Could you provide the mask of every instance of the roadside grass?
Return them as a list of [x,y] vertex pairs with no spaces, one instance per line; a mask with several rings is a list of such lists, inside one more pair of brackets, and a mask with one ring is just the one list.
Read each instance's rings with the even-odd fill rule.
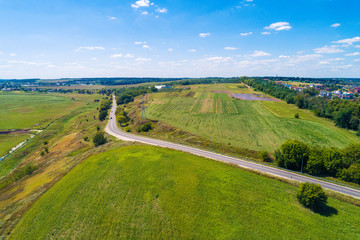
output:
[[50,122],[81,106],[86,102],[80,99],[85,97],[80,95],[78,99],[71,99],[75,94],[57,94],[35,93],[0,93],[0,112],[1,118],[0,125],[0,129],[4,130],[9,129],[27,129],[25,128],[39,129],[45,127]]
[[[184,90],[180,93],[176,92],[168,93],[161,92],[151,94],[147,102],[146,112],[149,119],[157,120],[177,128],[219,143],[225,145],[231,144],[233,146],[245,149],[259,151],[264,150],[272,152],[288,139],[295,139],[303,141],[309,144],[321,147],[334,147],[341,148],[353,143],[360,142],[360,138],[356,136],[354,132],[336,127],[333,123],[325,119],[316,117],[312,112],[306,110],[302,110],[293,105],[289,105],[283,102],[255,101],[249,101],[233,99],[227,93],[214,93],[213,90],[220,90],[231,91],[237,93],[243,93],[262,94],[246,88],[238,88],[238,84],[215,84],[213,85],[200,85],[191,86],[191,90]],[[299,113],[300,117],[299,119],[294,118],[295,113]]]
[[9,239],[60,239],[67,238],[90,239],[244,239],[360,239],[360,222],[359,207],[330,197],[326,208],[319,212],[315,213],[301,206],[296,199],[297,188],[286,183],[265,177],[228,165],[185,153],[162,148],[140,145],[135,145],[116,149],[89,157],[70,172],[41,197],[30,209],[16,226]]
[[26,140],[30,135],[31,134],[0,134],[0,157],[1,157],[7,153],[14,147],[18,144]]
[[[81,100],[83,104],[50,123],[43,132],[39,133],[24,146],[9,157],[0,162],[0,239],[7,236],[22,215],[31,205],[39,197],[76,165],[92,154],[101,152],[113,147],[123,145],[123,143],[116,143],[110,140],[105,146],[94,148],[91,139],[97,131],[97,125],[102,129],[106,126],[106,121],[100,122],[97,118],[99,112],[95,109],[100,105],[94,99],[103,97],[98,95],[80,95],[72,94],[75,99]],[[34,166],[36,170],[30,174],[22,174],[29,166]],[[45,150],[44,140],[48,141],[47,146],[50,152],[42,156],[40,153]],[[89,141],[85,141],[83,137],[88,137]]]

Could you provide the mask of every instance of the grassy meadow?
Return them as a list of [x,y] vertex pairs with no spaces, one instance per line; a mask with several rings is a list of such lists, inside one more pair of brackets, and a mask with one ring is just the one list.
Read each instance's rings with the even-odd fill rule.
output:
[[[43,131],[27,142],[27,144],[0,162],[0,239],[6,238],[24,212],[45,192],[75,166],[89,156],[110,149],[114,144],[120,147],[123,143],[116,143],[109,138],[109,143],[101,147],[95,148],[92,142],[93,137],[97,131],[97,126],[103,129],[107,122],[101,122],[97,119],[99,103],[94,101],[94,99],[100,99],[104,96],[94,95],[90,95],[64,94],[69,98],[73,97],[83,104],[74,110],[67,112],[62,116],[55,120]],[[20,174],[22,169],[31,164],[37,168],[33,173],[24,176]],[[43,141],[48,141],[47,146],[50,152],[42,156],[41,153],[45,148]],[[89,141],[85,141],[84,137],[88,137]]]
[[[289,139],[297,139],[312,145],[323,147],[336,147],[341,148],[346,146],[351,143],[360,142],[360,138],[356,136],[354,132],[338,128],[333,123],[328,120],[317,117],[310,111],[298,109],[296,106],[287,104],[281,101],[248,101],[231,98],[225,91],[235,93],[256,94],[262,97],[267,97],[263,93],[257,92],[247,88],[239,88],[240,84],[215,84],[211,85],[192,85],[190,90],[184,90],[180,92],[161,92],[152,94],[148,96],[147,116],[151,119],[158,120],[175,127],[199,136],[204,137],[223,144],[258,151],[263,150],[272,151],[279,147],[283,142]],[[300,117],[299,119],[294,118],[295,113],[299,113]]]
[[32,94],[26,93],[4,93],[0,95],[0,113],[1,117],[0,126],[0,130],[15,129],[23,129],[28,128],[37,129],[45,127],[50,122],[81,106],[84,102],[79,98],[75,100],[71,98],[75,95],[69,94],[46,94],[36,93]]
[[302,207],[297,201],[296,196],[297,188],[288,184],[207,159],[173,150],[141,145],[135,145],[116,149],[90,157],[71,171],[40,198],[23,217],[12,232],[9,239],[240,239],[360,239],[360,208],[330,197],[326,208],[322,212],[316,213]]
[[8,135],[0,135],[0,157],[1,157],[7,153],[14,147],[18,144],[26,140],[30,135],[28,134],[22,134],[10,135],[6,134]]

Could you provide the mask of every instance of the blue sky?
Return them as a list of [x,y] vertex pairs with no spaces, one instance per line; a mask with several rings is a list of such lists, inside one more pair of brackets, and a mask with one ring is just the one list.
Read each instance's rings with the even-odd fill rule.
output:
[[16,78],[105,77],[153,77],[266,76],[335,77],[360,77],[360,0],[242,0],[238,1],[226,0],[193,1],[187,0],[79,0],[75,1],[63,0],[40,1],[36,0],[0,0],[0,78]]

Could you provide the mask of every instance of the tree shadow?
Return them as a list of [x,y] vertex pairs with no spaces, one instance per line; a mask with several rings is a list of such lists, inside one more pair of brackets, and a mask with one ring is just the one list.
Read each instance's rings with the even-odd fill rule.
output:
[[334,208],[327,205],[326,205],[321,208],[316,210],[312,210],[315,212],[313,213],[317,213],[321,215],[321,216],[330,217],[334,215],[337,215],[338,214],[338,210]]

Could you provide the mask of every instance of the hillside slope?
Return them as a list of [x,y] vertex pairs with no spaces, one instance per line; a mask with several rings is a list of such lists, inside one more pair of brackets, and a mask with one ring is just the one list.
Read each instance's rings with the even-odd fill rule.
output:
[[359,207],[330,198],[327,209],[320,213],[314,213],[300,206],[296,199],[296,187],[227,165],[184,153],[150,146],[136,145],[118,149],[92,156],[74,169],[38,200],[15,228],[9,239],[58,239],[62,238],[103,239],[246,239],[360,239],[360,222]]

